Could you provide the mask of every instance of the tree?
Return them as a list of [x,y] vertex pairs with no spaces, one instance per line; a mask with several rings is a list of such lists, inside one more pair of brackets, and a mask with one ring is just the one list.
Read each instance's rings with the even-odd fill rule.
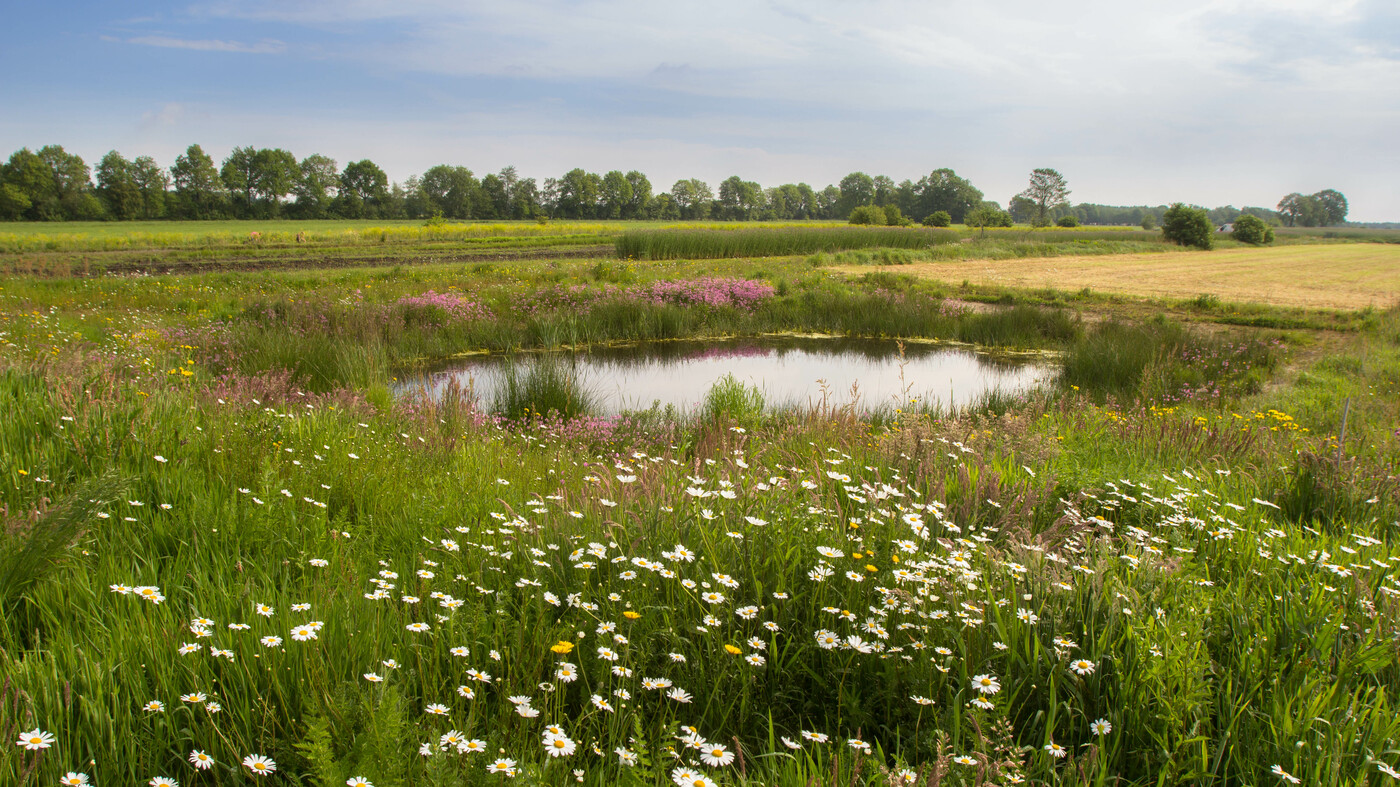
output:
[[257,153],[256,149],[249,147],[235,147],[224,161],[219,171],[221,181],[232,197],[234,212],[242,219],[250,216],[254,199],[254,192],[257,175],[254,161]]
[[560,215],[566,218],[583,219],[594,218],[597,209],[601,187],[601,179],[596,173],[589,173],[579,167],[568,172],[558,181],[559,191],[557,210]]
[[623,208],[622,217],[629,219],[641,219],[649,217],[653,200],[653,190],[649,179],[639,171],[634,170],[626,173],[625,177],[631,188],[631,197]]
[[897,188],[892,179],[883,175],[873,177],[873,204],[883,207],[892,204],[897,204]]
[[1272,243],[1274,239],[1274,231],[1265,221],[1253,215],[1245,214],[1237,217],[1233,224],[1232,236],[1235,240],[1253,245],[1261,245]]
[[1311,196],[1320,204],[1323,226],[1344,223],[1348,210],[1348,202],[1344,195],[1335,190],[1326,189]]
[[848,216],[856,207],[873,204],[875,192],[873,178],[862,172],[853,172],[842,178],[839,185],[840,193],[839,201],[836,207],[837,215]]
[[1051,211],[1067,205],[1070,192],[1063,176],[1056,170],[1049,168],[1039,168],[1032,171],[1028,188],[1018,195],[1031,201],[1036,205],[1037,211],[1034,223],[1040,226],[1048,226],[1051,216]]
[[613,170],[606,173],[600,181],[598,214],[598,218],[619,219],[623,217],[624,211],[631,202],[633,194],[632,185],[624,173],[618,170]]
[[1035,220],[1038,215],[1038,207],[1036,203],[1024,196],[1018,194],[1009,201],[1008,208],[1014,222],[1028,224]]
[[185,218],[206,220],[222,216],[224,212],[225,193],[221,178],[210,156],[197,144],[193,144],[178,158],[171,169],[181,216]]
[[12,154],[0,173],[5,184],[5,208],[7,215],[30,220],[52,220],[61,218],[61,207],[57,197],[56,184],[48,165],[35,153],[25,147]]
[[282,199],[291,193],[300,175],[299,165],[293,154],[286,150],[280,149],[260,149],[254,154],[252,192],[259,201],[257,212],[264,216],[277,216],[280,212]]
[[1078,227],[1080,223],[1077,217],[1071,214],[1065,215],[1056,220],[1055,224],[1060,227],[1065,228],[1073,228]]
[[296,199],[296,212],[304,218],[324,218],[339,186],[338,165],[335,160],[320,154],[313,154],[302,160],[298,166],[298,175],[292,189]]
[[147,219],[161,218],[165,215],[170,179],[151,156],[140,156],[132,161],[130,170],[132,180],[140,194],[141,204],[140,218]]
[[1144,212],[1140,225],[1142,229],[1150,231],[1156,228],[1156,218],[1154,214],[1150,212]]
[[884,208],[872,205],[862,205],[852,209],[847,222],[854,225],[884,225],[888,222]]
[[680,219],[694,219],[703,217],[708,215],[713,194],[709,186],[704,182],[697,179],[686,179],[677,181],[673,186],[670,193],[678,211]]
[[748,220],[762,203],[762,188],[755,182],[744,181],[736,175],[727,179],[720,184],[718,195],[718,204],[721,218],[728,220]]
[[992,205],[983,205],[968,212],[964,218],[964,224],[970,228],[981,228],[981,236],[985,236],[987,227],[1010,226],[1011,218],[1009,214]]
[[347,218],[375,218],[380,217],[386,204],[389,200],[388,181],[387,175],[369,159],[349,163],[341,174],[337,202],[338,213]]
[[141,193],[134,180],[132,170],[132,163],[114,149],[103,157],[96,168],[97,190],[98,196],[110,217],[117,220],[131,220],[139,217],[142,210]]
[[947,211],[939,210],[925,217],[923,223],[928,226],[935,227],[949,227],[952,223],[951,215]]
[[982,205],[984,194],[967,180],[959,176],[951,169],[943,168],[934,171],[919,181],[914,187],[917,197],[914,208],[909,214],[920,220],[937,211],[946,211],[955,223],[964,221],[967,214]]
[[817,208],[815,217],[819,218],[830,219],[838,217],[837,208],[842,196],[840,189],[834,185],[829,185],[815,195]]
[[1215,227],[1205,209],[1192,207],[1179,202],[1169,207],[1163,217],[1162,224],[1163,236],[1165,240],[1184,246],[1196,247],[1206,250],[1213,248]]
[[461,166],[437,165],[426,171],[420,179],[420,190],[424,198],[426,216],[439,211],[446,217],[456,219],[472,218],[479,185],[470,169]]

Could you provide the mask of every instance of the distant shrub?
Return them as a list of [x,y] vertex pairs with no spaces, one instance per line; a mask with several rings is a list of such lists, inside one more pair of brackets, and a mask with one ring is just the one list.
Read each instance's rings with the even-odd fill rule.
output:
[[1233,225],[1232,237],[1241,242],[1256,245],[1262,245],[1274,242],[1274,231],[1265,221],[1253,215],[1245,214],[1237,218]]
[[884,209],[876,206],[859,206],[852,211],[849,217],[849,223],[855,225],[886,225],[886,215]]
[[1055,222],[1057,226],[1067,228],[1074,228],[1079,226],[1080,224],[1079,220],[1074,215],[1066,215],[1061,217]]
[[896,205],[890,204],[883,207],[886,225],[891,226],[908,226],[911,222],[904,217],[900,209]]
[[949,227],[953,221],[948,211],[940,210],[934,212],[926,217],[923,222],[926,226],[937,227]]
[[1193,208],[1178,202],[1169,207],[1163,217],[1162,226],[1164,240],[1184,246],[1200,248],[1206,250],[1213,248],[1215,227],[1211,221],[1206,210],[1199,208]]
[[1154,230],[1156,227],[1156,218],[1154,214],[1150,213],[1146,213],[1143,217],[1140,226],[1145,230]]

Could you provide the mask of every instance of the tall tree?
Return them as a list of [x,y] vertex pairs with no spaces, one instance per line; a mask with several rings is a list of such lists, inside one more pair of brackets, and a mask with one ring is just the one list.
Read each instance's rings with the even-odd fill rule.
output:
[[632,195],[623,211],[623,218],[634,219],[642,219],[650,217],[651,204],[654,198],[652,186],[648,178],[639,171],[633,170],[626,173],[625,177],[631,187]]
[[694,178],[679,180],[673,185],[670,194],[679,214],[679,218],[691,220],[708,216],[713,195],[710,187],[704,182]]
[[598,218],[618,219],[623,217],[624,211],[632,200],[632,185],[624,173],[618,170],[613,170],[606,173],[601,179],[599,191]]
[[719,218],[730,220],[749,220],[761,203],[763,189],[755,182],[744,181],[736,175],[727,179],[720,184],[718,195]]
[[842,178],[839,185],[840,197],[836,211],[839,216],[843,218],[849,215],[854,208],[873,204],[875,195],[874,181],[872,177],[862,172],[853,172]]
[[293,154],[288,151],[280,149],[258,149],[253,158],[253,177],[252,190],[258,200],[257,213],[263,216],[277,216],[280,212],[282,199],[292,192],[300,175],[299,165]]
[[1051,211],[1067,205],[1070,191],[1064,178],[1059,172],[1051,168],[1037,168],[1031,173],[1028,188],[1018,195],[1028,199],[1036,205],[1037,213],[1034,224],[1047,227],[1051,219]]
[[1,173],[5,186],[6,214],[29,220],[54,220],[62,218],[62,210],[58,199],[56,183],[48,164],[37,154],[24,147],[12,154]]
[[984,194],[966,179],[959,176],[950,168],[940,168],[920,180],[915,187],[918,196],[915,210],[910,212],[910,218],[919,221],[940,210],[947,212],[953,222],[962,223],[969,212],[981,206]]
[[598,207],[602,179],[597,174],[587,172],[579,167],[565,174],[559,181],[558,213],[565,218],[584,219],[594,218]]
[[96,169],[97,193],[108,215],[115,220],[130,220],[139,218],[142,211],[142,202],[141,193],[134,180],[132,163],[116,150],[112,150],[101,159]]
[[219,171],[221,181],[231,196],[231,202],[235,215],[239,218],[250,218],[255,196],[257,174],[255,161],[257,153],[255,147],[234,147],[223,162]]
[[213,159],[196,143],[188,147],[185,153],[178,157],[171,170],[181,217],[201,220],[217,218],[224,214],[225,192],[219,172],[214,165]]
[[1318,201],[1321,209],[1324,226],[1344,223],[1348,210],[1348,203],[1346,197],[1336,190],[1326,189],[1311,196]]
[[426,198],[428,212],[441,211],[445,217],[457,219],[473,218],[473,209],[478,200],[477,194],[479,185],[470,169],[461,166],[437,165],[426,171],[421,178],[421,188]]
[[292,188],[296,200],[295,207],[296,213],[305,218],[325,218],[339,185],[338,165],[335,160],[320,154],[313,154],[303,159],[297,166],[297,176]]
[[165,216],[168,192],[170,187],[170,180],[164,171],[151,156],[139,156],[131,162],[131,177],[140,194],[141,204],[140,217],[144,219],[155,219]]
[[340,177],[339,194],[337,198],[337,207],[340,215],[350,218],[377,218],[381,216],[390,197],[388,189],[388,179],[386,174],[370,160],[366,159],[347,164]]
[[93,193],[90,168],[79,155],[66,152],[62,146],[48,144],[36,153],[49,166],[55,185],[55,192],[59,203],[61,218],[69,220],[90,220],[100,217],[102,209],[101,203]]

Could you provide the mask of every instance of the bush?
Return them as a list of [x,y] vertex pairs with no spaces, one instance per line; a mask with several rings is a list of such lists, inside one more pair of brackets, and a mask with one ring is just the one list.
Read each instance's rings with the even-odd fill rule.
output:
[[923,222],[926,226],[937,227],[949,227],[953,221],[948,211],[938,210],[924,218]]
[[883,207],[885,218],[885,223],[889,226],[905,226],[910,223],[903,215],[898,206],[890,204]]
[[887,219],[884,209],[876,206],[859,206],[852,211],[849,217],[849,223],[855,225],[886,225]]
[[1078,227],[1080,224],[1079,220],[1074,215],[1066,215],[1061,217],[1055,222],[1058,227],[1070,228]]
[[1154,230],[1156,227],[1156,219],[1154,214],[1150,213],[1146,213],[1143,217],[1140,226],[1145,230]]
[[1254,245],[1262,245],[1272,243],[1274,239],[1274,230],[1263,220],[1253,215],[1245,214],[1237,218],[1234,224],[1232,236],[1235,240]]
[[1173,204],[1164,214],[1162,224],[1163,236],[1165,240],[1184,246],[1200,248],[1206,250],[1213,248],[1215,228],[1205,209],[1190,207],[1178,202]]

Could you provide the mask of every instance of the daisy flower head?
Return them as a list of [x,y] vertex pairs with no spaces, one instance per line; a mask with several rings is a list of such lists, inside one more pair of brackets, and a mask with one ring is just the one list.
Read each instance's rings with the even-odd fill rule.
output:
[[678,768],[672,772],[672,780],[679,787],[716,787],[716,783],[704,775],[684,768]]
[[802,730],[800,734],[804,739],[818,743],[827,743],[830,739],[828,735],[824,733]]
[[493,773],[502,774],[513,777],[516,773],[516,761],[506,758],[498,758],[487,766],[487,771]]
[[692,702],[693,696],[683,689],[679,687],[674,687],[667,694],[668,698],[676,702],[685,704]]
[[1100,718],[1090,724],[1090,732],[1096,735],[1105,735],[1112,732],[1112,726],[1110,722],[1105,719]]
[[975,690],[982,694],[989,695],[993,695],[999,692],[1001,688],[1000,684],[997,678],[988,674],[981,674],[975,676],[972,680],[972,685]]
[[1300,779],[1290,774],[1279,765],[1276,764],[1271,767],[1271,773],[1279,777],[1285,781],[1292,784],[1297,784],[1301,782]]
[[251,754],[244,758],[242,763],[245,767],[249,768],[251,772],[257,775],[264,776],[269,775],[276,770],[276,765],[274,761],[262,755]]
[[317,639],[317,635],[315,629],[309,626],[304,625],[293,628],[290,633],[291,638],[296,641],[304,641]]
[[1086,659],[1078,659],[1070,663],[1070,669],[1080,676],[1092,674],[1096,667],[1095,663]]
[[723,744],[711,743],[702,748],[700,756],[702,761],[707,765],[711,767],[721,767],[729,765],[735,758],[735,753],[727,749]]
[[366,680],[373,683],[382,682],[384,678],[374,673],[365,673],[363,676]]
[[435,703],[430,703],[425,708],[425,712],[431,715],[448,715],[449,711],[446,705]]
[[162,701],[157,700],[153,700],[143,705],[143,710],[151,713],[160,712],[164,712],[165,707]]
[[557,679],[565,683],[569,683],[575,681],[578,677],[577,667],[571,663],[565,662],[560,662],[555,673]]
[[859,739],[848,739],[847,743],[852,749],[863,752],[864,754],[869,755],[872,753],[872,748],[870,744]]
[[1400,779],[1400,771],[1396,770],[1387,764],[1383,763],[1377,763],[1379,771],[1393,779]]
[[1054,758],[1064,758],[1068,752],[1064,747],[1051,741],[1042,748]]
[[273,635],[269,635],[260,639],[260,643],[265,647],[272,648],[280,646],[282,643],[281,637]]
[[52,733],[46,732],[37,727],[30,731],[21,733],[17,745],[23,747],[28,750],[40,750],[49,748],[52,744],[54,740]]
[[958,764],[967,765],[976,765],[977,761],[976,758],[966,755],[960,755],[953,758],[953,761]]
[[346,783],[347,787],[373,787],[372,783],[362,776],[355,776],[348,779]]
[[576,750],[576,743],[571,739],[563,735],[554,736],[554,734],[546,737],[543,743],[545,749],[548,754],[553,757],[560,757],[573,755]]
[[188,760],[196,768],[202,770],[210,769],[215,763],[214,759],[202,750],[193,750],[189,755]]
[[486,742],[478,739],[472,739],[463,742],[457,746],[459,752],[464,753],[484,753],[486,750]]
[[179,783],[174,779],[161,776],[152,778],[148,783],[149,787],[179,787]]
[[72,786],[89,785],[89,777],[84,773],[69,772],[59,780],[59,785]]

